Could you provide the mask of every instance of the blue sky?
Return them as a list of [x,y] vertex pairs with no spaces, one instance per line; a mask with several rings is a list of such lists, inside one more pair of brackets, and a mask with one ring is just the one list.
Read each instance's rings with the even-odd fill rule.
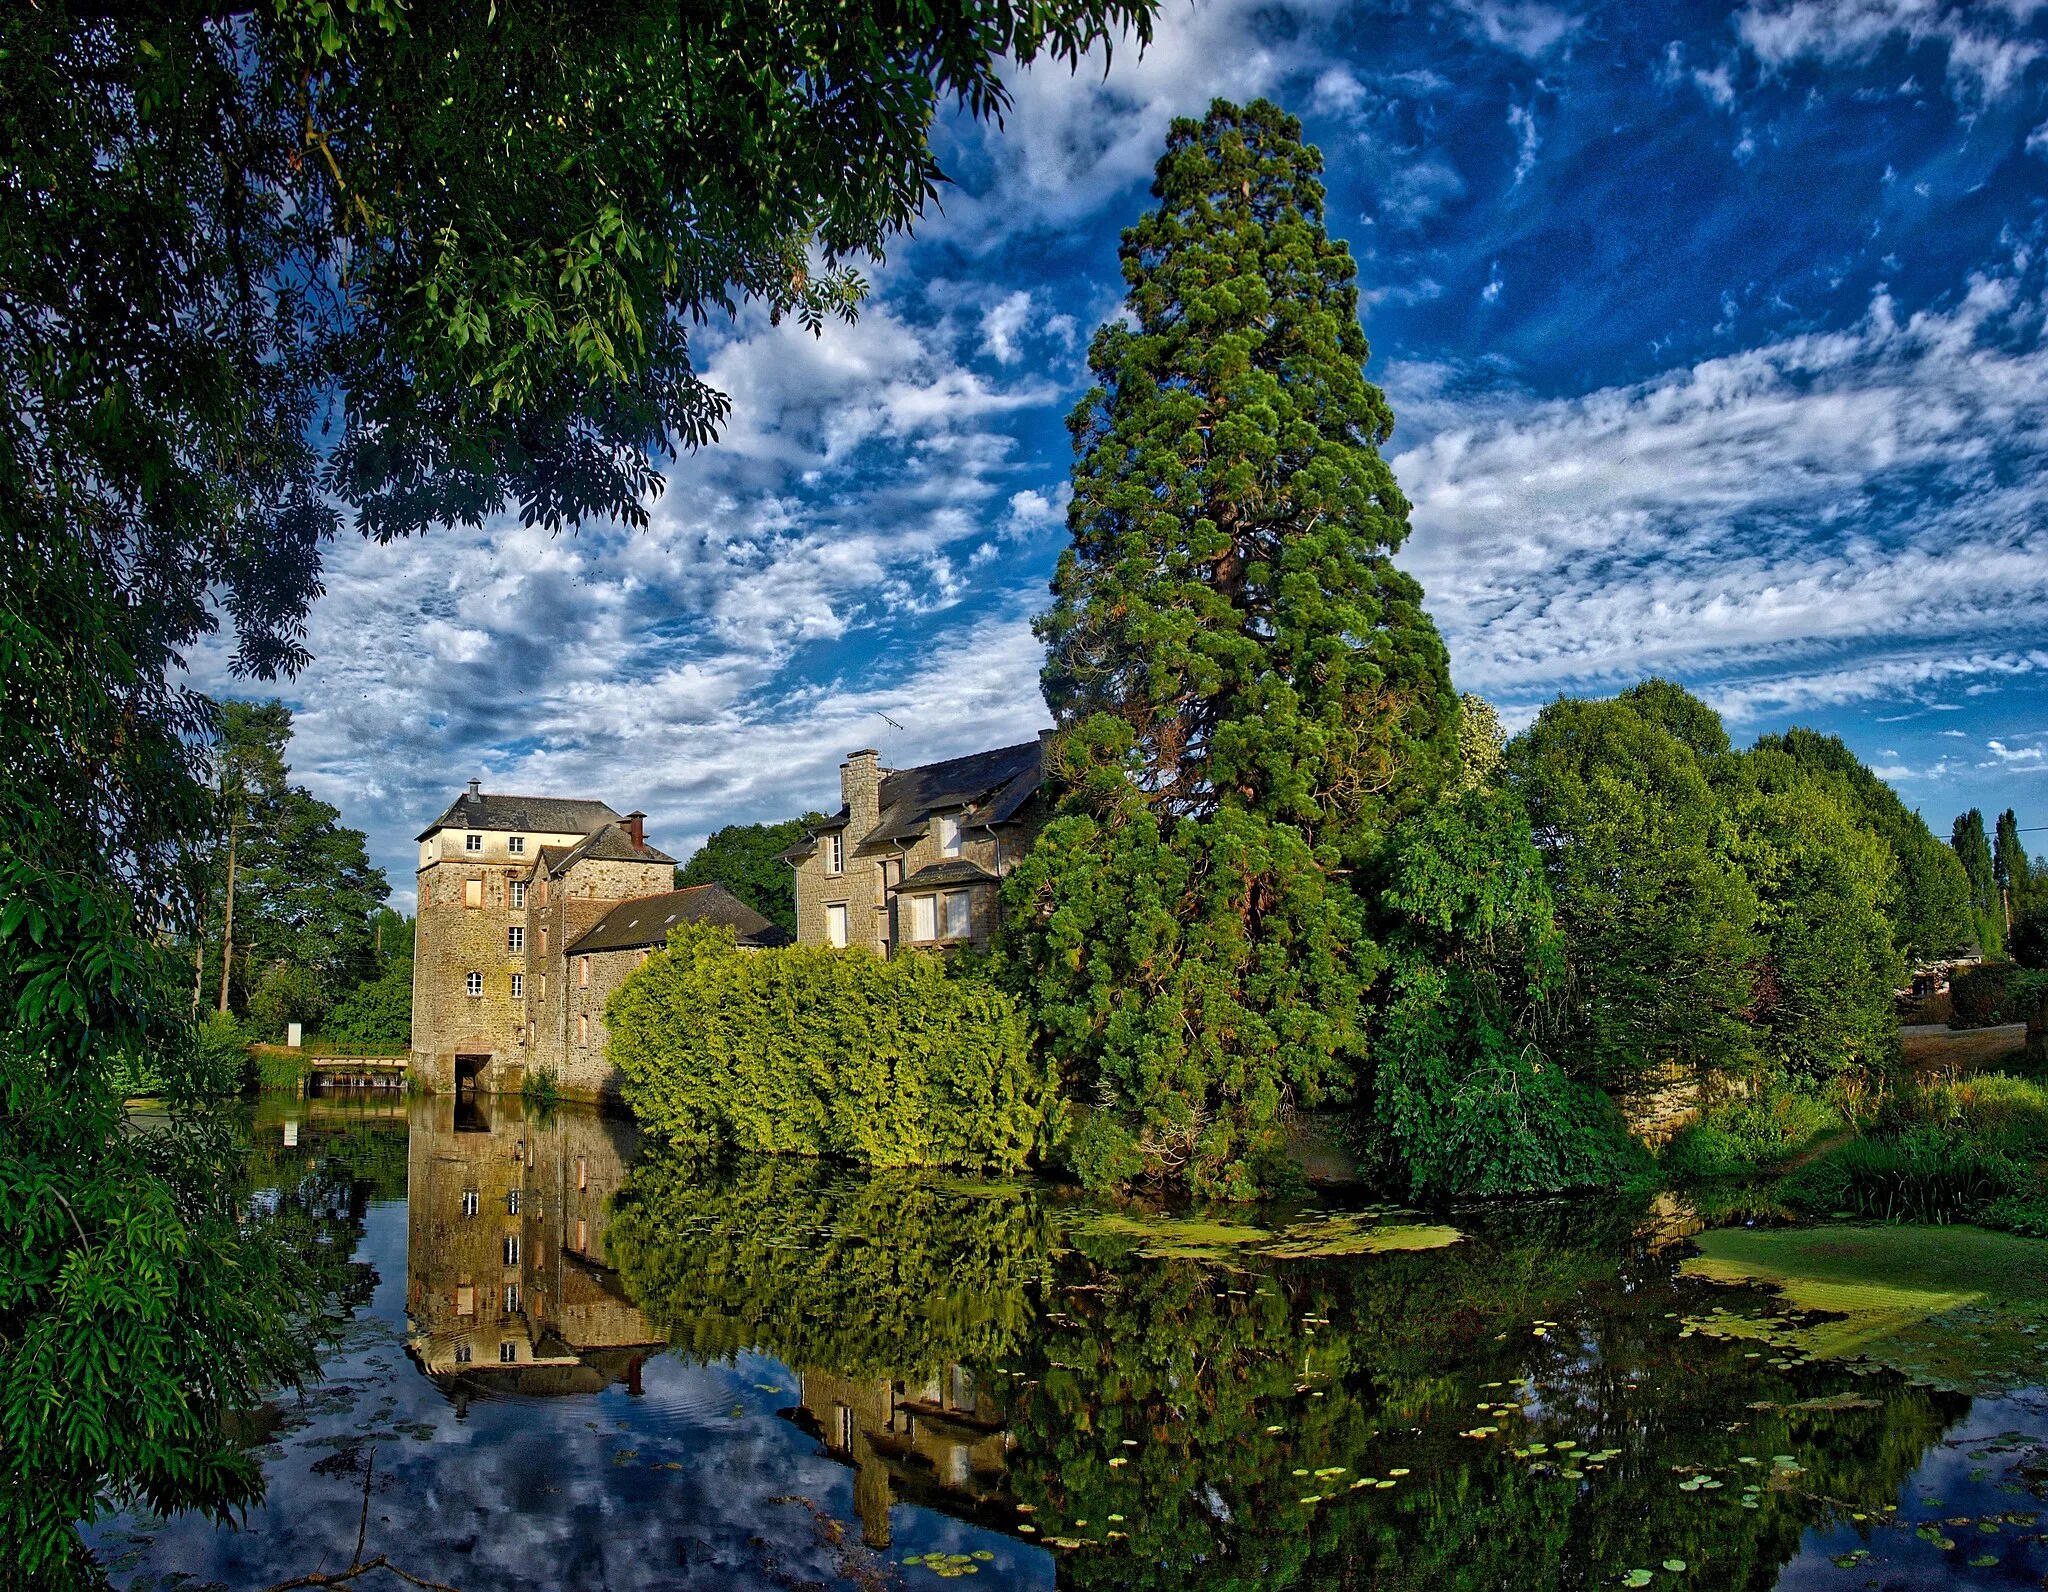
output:
[[[736,403],[724,443],[674,466],[648,531],[449,530],[397,548],[337,543],[311,638],[318,661],[284,693],[298,711],[297,773],[359,826],[409,903],[414,835],[464,781],[645,808],[653,838],[680,857],[717,826],[834,805],[842,754],[872,744],[897,766],[1027,737],[1046,721],[1029,623],[1064,538],[1065,413],[1084,386],[1087,336],[1119,304],[1116,235],[1141,209],[1169,118],[1265,93],[1297,112],[1326,156],[1330,227],[1359,257],[1371,367],[1400,416],[1389,452],[1416,512],[1403,563],[1423,581],[1458,678],[1518,726],[1558,693],[1605,694],[1653,671],[1685,681],[1723,711],[1739,743],[1795,722],[1839,733],[1938,829],[1970,804],[2048,826],[2048,356],[2042,325],[2048,189],[2048,0],[1759,0],[1740,7],[1423,1],[1401,4],[1167,2],[1153,47],[1083,69],[1012,72],[1015,102],[1002,130],[949,120],[938,139],[953,186],[914,240],[891,252],[859,324],[817,338],[749,314],[702,337],[700,363]],[[193,660],[200,684],[234,690],[213,650]]]

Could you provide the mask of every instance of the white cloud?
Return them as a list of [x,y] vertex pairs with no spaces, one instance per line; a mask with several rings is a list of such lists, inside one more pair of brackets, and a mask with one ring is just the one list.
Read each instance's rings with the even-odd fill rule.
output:
[[1736,13],[1737,36],[1768,72],[1807,58],[1831,65],[1867,62],[1894,39],[1915,47],[1932,42],[1945,48],[1950,93],[1966,104],[1993,103],[2019,92],[2027,68],[2044,53],[2040,41],[2017,34],[2033,7],[1959,4],[1949,0],[1753,0]]
[[1473,35],[1532,60],[1547,55],[1569,40],[1583,25],[1583,19],[1564,9],[1534,0],[1452,0],[1452,8]]
[[[708,349],[707,378],[735,397],[734,420],[720,446],[678,461],[643,533],[602,525],[559,537],[504,521],[381,548],[350,538],[330,549],[326,596],[312,612],[313,666],[281,694],[296,706],[295,773],[366,830],[401,902],[410,897],[410,837],[469,776],[497,789],[590,794],[650,812],[659,842],[680,856],[718,824],[788,814],[830,797],[843,751],[876,735],[858,722],[880,708],[911,728],[900,749],[905,759],[969,750],[977,739],[1027,736],[1041,720],[1035,643],[1014,574],[988,552],[992,540],[1044,533],[1065,514],[1065,488],[1024,487],[1007,427],[1019,411],[1044,409],[1062,390],[1038,374],[992,381],[960,362],[991,329],[951,319],[920,327],[883,302],[821,336],[751,318]],[[227,675],[221,645],[192,658],[194,681],[215,692],[252,693]]]
[[1535,167],[1541,136],[1532,107],[1526,105],[1510,104],[1507,115],[1508,126],[1515,136],[1517,145],[1517,158],[1513,174],[1513,183],[1518,186]]
[[983,313],[981,323],[982,349],[1004,365],[1012,364],[1022,357],[1021,335],[1030,321],[1033,299],[1031,291],[1019,290],[1007,295]]
[[1511,702],[1625,682],[1650,671],[1684,672],[1735,719],[2048,669],[2038,638],[2048,631],[2048,354],[2039,337],[2041,309],[2008,278],[1977,277],[1954,308],[1900,319],[1883,293],[1854,328],[1787,339],[1584,397],[1538,401],[1494,388],[1475,397],[1438,368],[1388,373],[1402,427],[1395,470],[1415,505],[1415,535],[1402,561],[1418,575],[1452,644],[1461,684]]

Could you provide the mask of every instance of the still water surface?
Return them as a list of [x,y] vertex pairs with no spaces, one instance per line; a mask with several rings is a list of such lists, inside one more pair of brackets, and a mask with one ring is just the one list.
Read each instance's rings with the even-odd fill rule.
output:
[[1768,1319],[1772,1297],[1682,1276],[1684,1222],[1582,1200],[1459,1214],[1456,1229],[1316,1204],[1263,1213],[1253,1242],[1240,1215],[1166,1223],[1043,1185],[922,1176],[863,1177],[796,1162],[751,1161],[715,1172],[639,1154],[631,1125],[584,1109],[428,1100],[264,1102],[254,1121],[250,1176],[258,1188],[296,1188],[356,1231],[375,1289],[313,1387],[280,1400],[260,1431],[269,1497],[237,1528],[123,1515],[92,1533],[121,1588],[260,1587],[349,1564],[358,1538],[415,1577],[460,1588],[920,1588],[970,1576],[979,1588],[2040,1588],[2048,1564],[2048,1393],[2038,1386],[1976,1398],[1871,1366],[1787,1358],[1745,1339],[1685,1331],[1714,1309]]

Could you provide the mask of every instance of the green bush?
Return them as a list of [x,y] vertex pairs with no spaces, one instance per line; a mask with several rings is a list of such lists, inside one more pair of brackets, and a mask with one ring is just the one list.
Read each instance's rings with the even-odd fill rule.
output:
[[1841,1130],[1847,1125],[1838,1111],[1818,1095],[1799,1088],[1767,1085],[1748,1096],[1714,1108],[1706,1116],[1707,1123],[1729,1137],[1742,1161],[1765,1168],[1782,1163],[1823,1135]]
[[395,1054],[409,1050],[411,1039],[413,963],[409,957],[396,959],[378,978],[363,982],[341,999],[327,1015],[320,1034],[325,1045],[336,1053]]
[[869,953],[802,946],[743,953],[725,928],[687,924],[613,995],[606,1009],[610,1058],[625,1077],[624,1096],[646,1131],[680,1146],[727,1144],[751,1151],[842,1157],[865,1165],[1015,1168],[1043,1148],[1054,1100],[1050,1070],[1033,1059],[1029,1026],[1015,1002],[973,970],[916,952],[884,960]]
[[1951,1028],[1975,1028],[2025,1020],[2026,1012],[2019,1007],[2025,979],[2015,979],[2022,972],[2012,964],[2004,962],[1987,962],[1955,974],[1951,981]]
[[1661,1164],[1667,1178],[1680,1183],[1702,1182],[1754,1173],[1756,1167],[1744,1144],[1733,1134],[1707,1121],[1692,1124],[1674,1136],[1662,1153]]
[[302,1054],[298,1052],[264,1049],[256,1052],[256,1071],[259,1088],[266,1091],[279,1090],[296,1090],[306,1077],[308,1069]]
[[239,1086],[250,1070],[249,1049],[255,1038],[246,1025],[230,1013],[210,1012],[195,1026],[194,1039],[196,1058],[206,1073]]
[[2048,1239],[2048,1198],[2039,1193],[2009,1196],[1992,1202],[1977,1217],[1981,1225],[2033,1238]]
[[555,1070],[547,1067],[526,1070],[522,1077],[520,1095],[525,1104],[544,1112],[552,1111],[558,1103],[559,1091],[559,1079]]
[[1896,1137],[1854,1139],[1798,1171],[1784,1184],[1783,1197],[1794,1207],[1818,1214],[1847,1214],[1889,1222],[1946,1223],[1970,1219],[1995,1203],[2021,1192],[2028,1184],[2026,1169],[2017,1162],[1936,1127],[1922,1127]]
[[314,971],[302,966],[288,964],[272,968],[249,996],[247,1016],[263,1038],[271,1042],[282,1042],[287,1036],[288,1025],[295,1020],[308,1029],[317,1027],[328,1008],[327,998]]

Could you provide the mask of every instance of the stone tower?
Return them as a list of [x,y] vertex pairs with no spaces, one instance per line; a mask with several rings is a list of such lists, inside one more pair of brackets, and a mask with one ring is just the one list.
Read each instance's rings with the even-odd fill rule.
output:
[[469,1080],[488,1091],[515,1092],[523,1079],[527,953],[527,883],[543,847],[573,848],[620,817],[603,801],[487,794],[475,780],[420,836],[410,1075],[431,1089],[446,1090]]

